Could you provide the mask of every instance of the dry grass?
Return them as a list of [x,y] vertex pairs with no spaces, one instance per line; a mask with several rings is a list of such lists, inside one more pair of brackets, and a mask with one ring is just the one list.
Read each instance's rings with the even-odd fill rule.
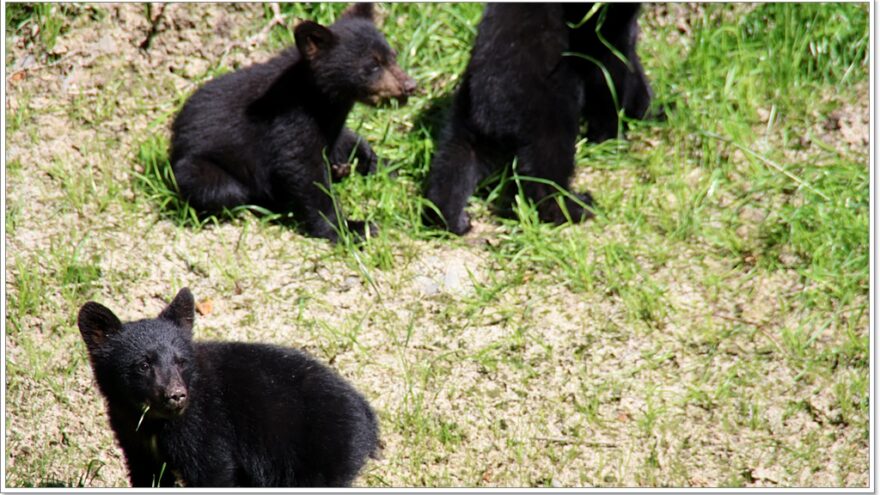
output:
[[[99,300],[127,320],[152,315],[183,285],[213,302],[213,311],[196,319],[196,338],[262,341],[301,347],[330,363],[367,395],[380,416],[385,459],[369,462],[357,484],[376,486],[868,486],[867,65],[837,52],[834,35],[810,73],[787,73],[761,51],[788,41],[735,45],[727,35],[760,20],[754,5],[654,7],[645,14],[643,54],[661,100],[675,104],[668,123],[636,125],[627,142],[580,146],[577,183],[596,191],[604,211],[593,223],[559,228],[530,224],[527,207],[519,220],[501,220],[477,201],[475,232],[460,240],[434,234],[410,221],[431,147],[428,129],[417,123],[430,104],[454,89],[481,6],[448,4],[384,6],[386,31],[425,92],[403,109],[358,109],[350,120],[401,173],[349,179],[337,188],[351,217],[378,219],[383,236],[363,248],[336,247],[248,214],[199,228],[185,225],[146,196],[133,177],[148,140],[163,143],[177,105],[211,74],[266,57],[290,35],[281,27],[253,48],[239,42],[259,35],[272,14],[260,5],[169,4],[147,53],[137,49],[151,28],[142,6],[103,4],[36,13],[21,27],[7,25],[6,262],[6,486],[128,486],[122,459],[114,443],[75,323],[75,313],[86,300]],[[737,148],[706,135],[716,132],[774,161],[830,198],[827,202]],[[837,16],[867,17],[867,8],[843,6]],[[313,15],[326,21],[337,6],[315,5]],[[831,15],[817,37],[843,21]],[[819,91],[819,103],[800,100]]]

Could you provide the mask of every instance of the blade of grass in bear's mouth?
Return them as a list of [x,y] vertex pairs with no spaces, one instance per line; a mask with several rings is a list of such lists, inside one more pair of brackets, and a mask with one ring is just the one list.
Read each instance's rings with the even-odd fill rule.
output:
[[144,407],[142,414],[140,418],[136,427],[135,431],[138,431],[140,427],[145,416],[149,410],[150,408],[149,404],[145,404]]

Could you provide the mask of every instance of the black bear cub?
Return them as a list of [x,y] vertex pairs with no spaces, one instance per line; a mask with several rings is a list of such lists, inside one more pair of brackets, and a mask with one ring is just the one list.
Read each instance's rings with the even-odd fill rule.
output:
[[[310,21],[303,21],[294,29],[295,45],[268,61],[214,79],[195,92],[184,105],[172,126],[171,165],[182,197],[201,213],[214,213],[240,205],[255,204],[280,212],[292,212],[309,235],[335,240],[344,218],[339,217],[329,193],[331,179],[348,173],[347,162],[352,155],[358,159],[358,171],[365,174],[375,170],[377,158],[366,141],[343,125],[355,101],[375,105],[392,98],[404,103],[416,88],[415,81],[405,74],[396,62],[396,55],[374,24],[372,4],[354,4],[347,9],[333,25],[326,27]],[[359,236],[371,228],[363,221],[347,221],[349,228]],[[328,171],[326,159],[331,165],[332,173]]]
[[[460,235],[470,230],[470,220],[464,208],[481,180],[517,159],[518,174],[539,179],[522,181],[524,193],[537,205],[540,220],[557,223],[587,218],[591,215],[580,204],[592,205],[590,193],[575,194],[579,201],[566,197],[560,204],[554,194],[558,189],[567,190],[574,167],[575,145],[582,119],[588,123],[587,136],[594,142],[616,136],[618,127],[617,110],[603,72],[593,61],[604,64],[613,81],[619,105],[629,117],[643,118],[650,103],[651,90],[635,52],[638,4],[608,4],[583,23],[593,4],[541,4],[507,3],[488,5],[481,20],[469,63],[453,101],[448,121],[439,140],[426,183],[425,196],[440,210],[425,209],[426,220]],[[596,29],[616,49],[617,55],[604,44]]]
[[184,287],[156,319],[145,319],[123,324],[109,309],[95,302],[87,302],[79,311],[78,324],[87,348],[98,387],[105,398],[110,423],[126,459],[133,487],[170,486],[175,482],[188,486],[246,486],[269,487],[320,486],[349,486],[369,456],[376,454],[378,439],[377,419],[364,397],[329,368],[298,350],[262,344],[207,342],[193,342],[194,302],[191,292]]

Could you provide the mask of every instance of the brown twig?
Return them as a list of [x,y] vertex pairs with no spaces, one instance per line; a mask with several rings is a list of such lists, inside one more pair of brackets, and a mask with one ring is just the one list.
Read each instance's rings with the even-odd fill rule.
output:
[[31,72],[48,68],[59,65],[76,55],[81,55],[86,52],[83,50],[75,50],[68,53],[57,60],[46,64],[40,64],[22,68],[11,72],[7,76],[7,82],[11,81],[13,77],[22,72]]
[[766,323],[755,322],[743,318],[721,314],[717,314],[718,317],[726,320],[744,324],[754,327],[776,346],[782,353],[791,358],[793,356],[786,350],[782,346],[774,337],[761,327]]
[[564,437],[545,437],[539,436],[533,438],[536,440],[571,445],[581,445],[591,447],[612,448],[617,446],[617,444],[612,442],[590,441],[584,441],[572,438]]
[[149,3],[146,5],[147,9],[147,16],[151,25],[146,37],[139,46],[139,48],[144,51],[148,51],[153,39],[158,33],[158,28],[164,16],[167,4],[163,3],[159,4],[159,11],[154,20],[151,15],[152,9],[152,4]]
[[280,12],[279,3],[270,3],[270,7],[273,13],[273,18],[256,34],[248,38],[244,42],[236,41],[232,42],[224,49],[219,58],[221,64],[227,55],[235,48],[243,48],[256,46],[264,42],[273,28],[278,25],[283,25],[285,21],[285,16]]

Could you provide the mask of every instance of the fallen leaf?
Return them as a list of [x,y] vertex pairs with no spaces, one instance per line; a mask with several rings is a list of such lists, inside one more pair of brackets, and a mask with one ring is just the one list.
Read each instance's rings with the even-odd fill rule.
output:
[[199,314],[203,316],[210,314],[213,310],[213,302],[210,298],[206,298],[196,304],[196,309]]

